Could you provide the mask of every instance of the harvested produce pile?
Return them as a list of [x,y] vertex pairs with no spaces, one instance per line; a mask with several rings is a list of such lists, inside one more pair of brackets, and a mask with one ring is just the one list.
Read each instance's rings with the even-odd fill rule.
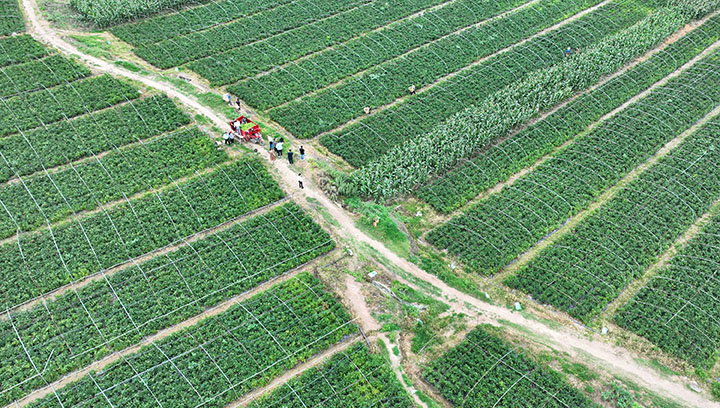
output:
[[597,407],[594,403],[567,383],[559,374],[550,369],[540,366],[525,356],[522,351],[506,343],[483,328],[479,327],[469,333],[461,343],[436,360],[430,363],[424,374],[427,381],[431,384],[454,406],[481,407],[572,407],[576,408],[589,407]]

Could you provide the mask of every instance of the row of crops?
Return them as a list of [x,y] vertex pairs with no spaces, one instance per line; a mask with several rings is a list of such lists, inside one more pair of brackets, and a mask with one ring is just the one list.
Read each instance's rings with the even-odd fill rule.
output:
[[44,398],[29,405],[33,407],[73,407],[78,406],[109,407],[125,406],[142,407],[169,406],[176,407],[194,407],[198,406],[221,407],[250,390],[266,384],[281,373],[356,331],[348,314],[317,278],[307,274],[303,274],[233,306],[224,312],[145,347],[96,373],[92,373]]
[[[631,26],[647,15],[647,8],[633,1],[611,1],[580,18],[539,36],[528,39],[523,44],[494,55],[425,91],[409,97],[383,111],[362,119],[338,132],[331,133],[320,138],[321,143],[353,165],[370,167],[367,171],[362,171],[356,177],[361,193],[370,194],[363,189],[367,186],[383,186],[398,180],[394,177],[379,177],[384,173],[391,171],[407,174],[418,170],[416,166],[394,164],[390,157],[404,158],[408,162],[413,161],[410,154],[405,154],[416,139],[427,135],[426,139],[440,132],[430,132],[448,118],[467,109],[471,105],[478,105],[491,95],[539,70],[547,69],[566,60],[563,55],[563,50],[569,43],[586,50],[604,38]],[[447,146],[464,146],[448,139],[449,135],[441,135],[438,141]],[[397,187],[388,189],[397,194]],[[568,3],[559,7],[570,7]],[[433,164],[433,159],[425,163]],[[451,137],[457,137],[457,131]]]
[[[622,189],[599,209],[551,246],[541,252],[521,271],[506,282],[511,287],[522,289],[539,301],[553,305],[584,321],[588,320],[597,314],[633,280],[637,278],[697,219],[705,213],[720,195],[720,171],[717,166],[720,153],[717,142],[717,123],[704,126],[692,134],[677,148]],[[715,82],[720,81],[720,66],[706,66]],[[719,61],[717,52],[714,60]]]
[[19,235],[17,240],[0,246],[0,263],[2,267],[0,289],[6,301],[15,304],[28,300],[84,277],[104,270],[158,248],[179,242],[189,236],[215,226],[280,199],[284,194],[259,162],[244,161],[218,167],[209,174],[198,176],[182,184],[172,183],[167,188],[135,199],[124,201],[108,210],[96,213],[27,235]]
[[16,361],[13,365],[4,366],[0,373],[4,391],[3,402],[7,403],[44,384],[42,379],[33,377],[33,364],[25,356],[26,351],[36,364],[47,364],[43,377],[45,381],[52,381],[97,359],[135,344],[144,337],[182,321],[327,252],[334,247],[334,241],[295,204],[286,204],[169,253],[135,265],[26,311],[12,314],[11,321],[1,321],[0,332],[3,338],[0,357],[4,361]]
[[489,188],[508,179],[511,175],[532,164],[568,140],[583,132],[586,128],[636,95],[645,91],[658,81],[677,70],[712,44],[720,39],[720,16],[715,16],[675,42],[643,62],[629,69],[589,92],[585,93],[545,118],[459,165],[416,191],[416,195],[432,206],[437,212],[450,213]]
[[527,357],[521,350],[505,342],[486,328],[478,327],[469,333],[461,343],[447,352],[438,359],[431,362],[424,372],[425,379],[436,388],[441,395],[456,407],[465,407],[597,407],[594,403],[573,387],[556,372],[548,368],[539,365]]
[[[620,310],[614,319],[620,325],[649,339],[670,354],[688,360],[697,366],[708,369],[714,365],[720,348],[720,327],[717,323],[720,319],[717,299],[720,293],[720,286],[716,275],[720,256],[720,218],[716,215],[706,227],[692,240],[676,254],[667,267],[659,273],[626,304]],[[720,123],[714,123],[708,130],[717,135],[720,130]]]
[[459,30],[463,30],[454,36],[473,36],[471,28],[476,25],[486,23],[487,19],[523,4],[523,0],[508,0],[489,3],[470,0],[459,0],[406,20],[402,20],[381,31],[372,32],[342,44],[332,49],[311,56],[286,67],[255,78],[250,78],[228,88],[233,94],[242,95],[243,101],[253,107],[265,110],[285,103],[358,72],[372,67],[373,72],[379,68],[374,66],[399,57],[405,53],[425,44],[436,41]]
[[662,146],[688,129],[720,103],[720,89],[713,86],[720,78],[717,50],[660,88],[655,89],[646,97],[630,105],[544,162],[534,170],[500,192],[477,204],[430,233],[427,240],[441,248],[446,248],[476,270],[488,275],[496,272],[574,215],[583,210],[608,188],[614,185],[629,172],[644,162]]
[[[363,114],[363,106],[375,107],[382,106],[408,94],[408,87],[412,84],[419,86],[431,84],[445,76],[457,71],[478,60],[494,53],[567,18],[567,14],[574,14],[596,4],[597,0],[542,0],[494,22],[450,36],[421,48],[398,59],[381,64],[336,85],[269,111],[269,116],[298,137],[312,137],[335,128]],[[608,16],[608,23],[618,27],[644,13],[619,13],[616,7],[616,15]],[[438,115],[438,112],[426,112],[425,117]]]

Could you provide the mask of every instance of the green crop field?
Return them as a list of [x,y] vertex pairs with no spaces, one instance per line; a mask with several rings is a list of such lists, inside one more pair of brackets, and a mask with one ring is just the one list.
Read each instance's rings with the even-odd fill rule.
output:
[[[564,408],[712,407],[720,401],[720,284],[720,0],[0,0],[0,405],[9,407],[322,408],[409,408],[413,407]],[[261,128],[261,138],[222,140],[231,120],[243,116]]]

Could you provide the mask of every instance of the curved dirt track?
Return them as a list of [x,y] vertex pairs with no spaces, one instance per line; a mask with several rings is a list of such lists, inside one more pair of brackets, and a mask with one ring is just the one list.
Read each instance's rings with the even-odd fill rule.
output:
[[[625,378],[661,396],[679,403],[683,406],[703,408],[720,407],[720,404],[711,401],[704,395],[693,392],[686,386],[687,378],[664,376],[652,369],[636,362],[632,353],[624,349],[588,337],[586,332],[579,328],[553,327],[502,307],[486,303],[448,286],[438,278],[420,269],[415,265],[398,256],[383,245],[356,228],[353,217],[330,199],[318,188],[308,181],[304,190],[298,190],[296,182],[296,175],[285,160],[277,160],[271,164],[278,172],[281,184],[285,190],[292,193],[295,200],[303,207],[309,208],[308,198],[314,199],[318,205],[323,206],[339,226],[332,227],[339,236],[368,245],[393,264],[419,279],[435,286],[442,295],[442,300],[450,305],[454,311],[472,316],[473,323],[487,323],[508,328],[504,322],[520,326],[533,333],[533,338],[557,350],[566,352],[573,356],[581,355],[584,362],[597,370]],[[94,69],[135,80],[175,98],[196,112],[209,118],[222,129],[225,125],[225,120],[191,96],[166,83],[134,73],[105,61],[82,53],[76,48],[61,38],[49,27],[48,22],[40,18],[36,0],[22,0],[22,6],[28,25],[28,32],[38,40],[58,49],[64,54],[75,56]],[[318,156],[311,148],[307,147],[309,157]],[[418,286],[398,277],[413,288]],[[267,155],[261,154],[262,158],[268,160]]]

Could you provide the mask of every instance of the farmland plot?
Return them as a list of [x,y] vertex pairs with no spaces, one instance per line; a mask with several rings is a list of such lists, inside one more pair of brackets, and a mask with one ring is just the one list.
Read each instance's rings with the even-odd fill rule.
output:
[[[620,325],[648,339],[670,354],[687,360],[699,367],[708,369],[715,363],[720,347],[720,327],[717,323],[720,317],[717,300],[720,296],[720,288],[717,277],[718,263],[720,256],[720,217],[716,217],[701,232],[674,256],[669,265],[657,275],[618,312],[614,319]],[[720,132],[720,124],[716,123],[714,133]]]
[[138,98],[140,95],[137,89],[130,85],[107,75],[101,75],[59,85],[55,87],[21,95],[4,100],[0,107],[0,136],[11,134],[51,124],[58,121],[70,119],[74,117]]
[[285,195],[259,162],[247,161],[219,167],[209,175],[196,177],[183,184],[174,184],[162,191],[122,203],[107,211],[80,218],[52,229],[20,237],[17,241],[0,246],[1,283],[0,290],[6,302],[11,305],[28,300],[69,283],[169,244],[182,241],[185,237],[220,224],[275,201]]
[[632,25],[645,16],[644,8],[634,2],[612,2],[562,27],[527,41],[523,45],[494,56],[414,96],[410,96],[383,111],[361,119],[340,131],[320,137],[321,143],[356,167],[364,166],[383,156],[394,147],[403,147],[413,138],[430,131],[438,125],[437,120],[426,120],[428,113],[442,120],[467,109],[469,105],[478,104],[494,93],[538,70],[551,67],[563,61],[563,44],[575,44],[583,49],[591,46],[604,38]]
[[247,79],[228,88],[231,93],[242,96],[243,101],[251,106],[265,110],[282,104],[365,69],[399,56],[406,52],[459,30],[469,28],[492,17],[522,4],[525,0],[485,1],[479,2],[475,0],[458,0],[412,18],[400,21],[384,29],[357,38],[262,76]]
[[358,344],[346,351],[337,354],[321,366],[309,369],[300,376],[290,380],[272,393],[250,403],[248,408],[292,407],[303,408],[307,407],[334,406],[382,407],[409,408],[413,406],[388,363],[379,353],[371,354],[364,344]]
[[[711,204],[720,197],[720,147],[716,136],[719,128],[716,115],[714,121],[688,136],[679,146],[622,189],[599,209],[551,246],[543,250],[524,268],[506,282],[509,286],[526,291],[539,301],[553,305],[584,321],[588,321],[610,302],[633,280],[638,277],[697,219],[709,210]],[[720,81],[720,70],[717,65],[720,53],[716,53],[701,65],[716,84]],[[698,110],[700,104],[675,99],[687,112],[691,106]],[[709,100],[715,96],[704,86],[699,88],[707,92],[702,98]],[[679,122],[684,119],[675,111],[675,121]],[[651,105],[659,109],[668,109],[667,105]],[[628,134],[636,135],[630,126]],[[713,101],[716,107],[720,100]],[[626,144],[628,151],[633,147]],[[655,121],[658,126],[663,122]]]
[[0,67],[26,62],[49,55],[47,51],[43,46],[28,35],[17,35],[19,36],[0,38],[0,51],[3,51],[0,55]]
[[[33,366],[25,355],[25,348],[34,361],[46,361],[51,354],[43,377],[45,381],[52,381],[110,353],[121,350],[158,331],[180,322],[327,252],[334,247],[334,241],[295,204],[287,204],[167,254],[123,270],[102,281],[98,281],[26,311],[13,313],[10,321],[0,322],[0,331],[3,337],[0,358],[17,361],[16,365],[0,368],[0,380],[3,385],[3,403],[7,403],[44,384],[42,379],[33,377]],[[24,340],[24,350],[17,338]]]
[[0,68],[0,97],[6,98],[30,91],[34,91],[53,86],[70,81],[86,77],[90,75],[90,71],[86,68],[75,63],[59,55],[53,55],[21,64],[8,66]]
[[139,407],[169,406],[176,407],[195,407],[199,405],[218,407],[237,398],[251,389],[262,386],[285,370],[335,343],[356,330],[348,314],[334,297],[326,291],[319,280],[306,273],[272,288],[232,307],[225,312],[150,345],[97,373],[90,374],[30,406],[35,407],[62,407],[67,408],[83,405],[98,407],[128,406]]
[[627,173],[646,160],[666,143],[678,136],[713,109],[720,101],[720,89],[712,84],[720,82],[720,63],[717,58],[719,54],[716,50],[664,86],[656,89],[645,98],[631,105],[587,134],[581,137],[513,184],[475,205],[459,216],[430,232],[427,239],[436,246],[447,249],[472,268],[486,274],[495,273],[560,225],[586,207],[604,191],[615,184]]
[[173,130],[190,123],[190,118],[177,107],[167,96],[157,95],[67,121],[60,122],[0,139],[0,150],[4,156],[0,162],[0,181],[6,181],[13,177],[18,177],[61,165],[80,159],[92,156],[132,142],[138,142]]
[[[363,114],[363,108],[381,106],[408,94],[408,87],[412,84],[422,85],[431,84],[444,76],[454,72],[483,57],[490,55],[566,18],[568,14],[575,14],[599,2],[594,0],[572,1],[542,0],[493,23],[450,36],[398,59],[375,67],[338,85],[269,111],[269,116],[298,137],[312,137],[336,127]],[[629,7],[621,13],[617,12],[607,22],[615,27],[634,22],[644,14],[645,10]]]
[[424,374],[425,378],[450,402],[455,406],[479,407],[559,407],[597,407],[594,403],[570,385],[556,371],[540,366],[524,355],[522,351],[514,347],[482,328],[478,327],[469,333],[461,343],[438,359],[430,363]]
[[513,174],[530,165],[563,143],[580,133],[591,124],[620,106],[634,96],[646,90],[657,81],[670,74],[699,54],[707,47],[720,39],[720,16],[715,16],[693,31],[650,58],[564,106],[544,119],[471,159],[465,161],[425,186],[416,191],[417,196],[427,202],[437,211],[445,213],[451,212],[490,187],[506,180]]
[[392,23],[397,20],[444,2],[443,0],[401,0],[393,2],[392,8],[385,5],[371,3],[327,19],[292,30],[264,40],[189,63],[188,67],[209,80],[213,84],[225,84],[235,82],[260,73],[281,64],[289,62],[304,56],[344,42],[367,32]]
[[86,161],[69,168],[24,179],[22,183],[16,183],[0,186],[0,198],[4,211],[0,216],[0,238],[5,238],[19,231],[31,231],[50,222],[57,222],[81,211],[93,210],[101,205],[173,182],[177,179],[225,161],[229,158],[224,151],[216,149],[211,139],[197,129],[189,129],[162,136],[147,143],[113,151],[99,159]]
[[113,34],[124,41],[136,46],[147,45],[197,31],[207,29],[218,24],[225,23],[244,16],[261,12],[291,2],[292,0],[225,0],[209,2],[210,4],[194,7],[173,13],[114,27],[110,30]]
[[19,9],[19,3],[15,0],[0,0],[0,35],[8,35],[13,33],[17,33],[25,31],[25,24]]

